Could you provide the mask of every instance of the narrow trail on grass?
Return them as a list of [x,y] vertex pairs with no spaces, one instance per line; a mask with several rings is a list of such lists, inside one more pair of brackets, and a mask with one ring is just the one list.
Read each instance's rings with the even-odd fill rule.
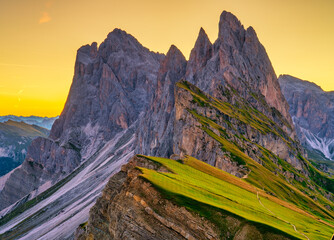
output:
[[247,174],[242,177],[242,179],[245,179],[249,177],[247,176],[251,173],[251,169]]
[[306,235],[303,233],[298,231],[295,225],[281,218],[274,213],[269,209],[264,206],[259,197],[259,193],[257,190],[257,198],[261,206],[271,213],[274,216],[278,219],[286,223],[291,225],[296,233],[303,235],[307,240],[310,240],[307,235]]

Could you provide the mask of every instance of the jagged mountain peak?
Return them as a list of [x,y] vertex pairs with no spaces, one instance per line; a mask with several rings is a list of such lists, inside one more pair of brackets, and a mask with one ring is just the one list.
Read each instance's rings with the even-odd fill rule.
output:
[[92,42],[91,44],[87,44],[80,47],[77,51],[78,52],[84,53],[87,54],[96,53],[97,51],[97,42]]
[[164,73],[168,71],[168,70],[175,71],[178,69],[182,69],[184,66],[182,65],[186,64],[186,60],[184,56],[180,50],[174,45],[171,45],[166,55],[166,57],[162,60],[161,65],[159,71],[159,73]]
[[[115,29],[97,49],[97,43],[83,46],[78,50],[72,84],[62,113],[58,120],[54,123],[48,138],[41,138],[33,141],[28,151],[26,159],[20,169],[16,169],[8,179],[6,186],[0,193],[0,208],[3,209],[47,182],[54,183],[71,173],[77,167],[117,134],[125,130],[137,121],[140,115],[148,105],[155,89],[158,72],[163,55],[149,51],[138,42],[134,37],[119,29]],[[24,177],[25,183],[17,185],[17,176]],[[44,171],[40,172],[40,166],[44,166]],[[18,189],[14,195],[12,189]],[[30,174],[25,176],[26,171]]]
[[123,30],[118,28],[116,28],[108,34],[106,40],[114,40],[124,41],[126,40],[135,42],[141,45],[136,38],[135,38],[130,34]]
[[207,62],[212,56],[212,44],[208,37],[208,36],[203,28],[201,28],[198,35],[195,45],[190,54],[190,55],[187,68],[187,75],[196,68],[205,66]]
[[252,26],[251,26],[247,28],[245,36],[245,43],[251,44],[252,43],[258,44],[259,42],[259,40],[257,36],[256,32]]
[[245,30],[243,26],[236,16],[229,12],[223,11],[223,12],[220,17],[218,39],[223,39],[224,42],[239,49],[243,48],[242,47],[242,44],[244,40],[245,34]]
[[139,51],[143,53],[141,54],[150,54],[153,56],[151,57],[156,57],[160,58],[164,56],[164,54],[158,54],[154,52],[152,52],[147,48],[142,45],[135,37],[125,31],[118,28],[115,28],[113,31],[108,34],[106,39],[101,43],[98,50],[100,55],[104,57],[109,56],[110,52],[124,52]]
[[[77,50],[76,64],[77,66],[81,64],[87,65],[93,61],[91,60],[97,57],[97,52],[98,50],[96,41],[95,43],[94,41],[91,45],[87,44],[88,45],[84,45]],[[79,69],[76,69],[76,71],[79,71]]]
[[[292,126],[292,121],[288,111],[288,105],[281,92],[277,77],[265,49],[259,40],[256,33],[252,27],[245,29],[239,20],[232,13],[224,11],[220,17],[218,38],[212,46],[204,31],[200,30],[199,36],[189,58],[185,79],[206,92],[216,97],[220,94],[217,86],[223,86],[230,85],[240,93],[243,98],[251,100],[253,95],[263,96],[270,107],[277,109]],[[294,130],[290,129],[292,137]],[[269,112],[264,109],[263,112]]]
[[162,61],[166,62],[168,61],[170,62],[176,60],[176,61],[180,60],[184,61],[186,60],[183,54],[175,45],[171,45],[168,51],[164,60]]
[[200,44],[201,43],[205,43],[209,42],[211,45],[211,43],[207,34],[203,28],[201,27],[199,32],[198,37],[196,41],[195,46]]
[[219,28],[220,30],[223,28],[229,28],[233,30],[233,31],[237,31],[244,28],[243,27],[243,26],[239,20],[235,15],[230,12],[224,10],[220,16]]

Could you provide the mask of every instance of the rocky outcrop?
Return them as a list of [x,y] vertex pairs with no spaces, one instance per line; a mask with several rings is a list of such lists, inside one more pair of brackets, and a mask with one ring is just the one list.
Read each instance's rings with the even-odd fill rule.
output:
[[84,224],[76,230],[76,239],[81,240],[88,239],[92,240],[97,239],[101,240],[106,239],[134,239],[138,240],[147,239],[151,240],[166,239],[187,239],[191,240],[200,239],[225,239],[224,236],[228,239],[240,240],[245,239],[289,239],[281,235],[272,233],[266,230],[262,230],[244,220],[233,215],[229,215],[217,214],[217,215],[225,229],[220,228],[199,215],[173,203],[165,198],[148,182],[143,180],[140,176],[141,172],[138,167],[151,169],[162,172],[168,172],[168,169],[139,156],[135,156],[128,164],[123,166],[120,172],[111,178],[103,191],[102,195],[90,211],[90,217],[87,224]]
[[[51,130],[49,139],[39,139],[34,141],[28,152],[28,156],[20,169],[15,170],[7,180],[4,188],[0,194],[0,209],[3,209],[48,181],[55,183],[70,173],[118,133],[126,129],[136,121],[149,103],[153,95],[154,88],[157,84],[157,75],[163,55],[154,53],[143,47],[134,37],[119,29],[115,29],[98,48],[96,43],[81,47],[78,51],[75,66],[75,71],[71,88],[62,114],[55,122]],[[43,169],[43,174],[35,174]],[[18,189],[17,183],[21,183]],[[22,171],[27,174],[22,175]]]
[[173,44],[162,62],[158,74],[156,90],[152,98],[148,109],[141,121],[140,126],[137,133],[138,143],[136,152],[150,155],[168,157],[173,154],[173,140],[175,116],[175,96],[174,98],[175,85],[184,75],[187,62],[186,62],[185,58],[178,48],[177,49]]
[[[260,133],[240,121],[227,117],[229,124],[225,124],[220,121],[232,135],[246,133],[246,138],[252,139],[254,143],[259,144],[276,154],[281,158],[294,165],[297,169],[302,169],[303,163],[297,159],[297,151],[291,150],[289,144],[300,150],[296,139],[296,135],[292,120],[288,111],[289,107],[281,92],[279,84],[271,63],[265,50],[252,27],[245,29],[237,18],[230,13],[224,11],[220,17],[218,38],[213,45],[204,30],[200,30],[196,43],[190,55],[186,70],[185,80],[196,86],[205,93],[216,99],[233,104],[247,102],[247,108],[255,108],[278,125],[280,133],[283,137],[270,134]],[[194,104],[194,99],[187,91],[177,88],[175,92],[175,113],[176,111],[174,138],[174,154],[190,155],[238,176],[246,173],[241,169],[222,152],[220,145],[203,131],[200,123],[189,113],[189,109],[215,119],[218,124],[220,113],[211,108],[210,110]],[[244,148],[250,156],[257,158],[259,151],[255,154],[246,149],[255,149],[247,144]]]
[[[205,32],[201,30],[194,48],[191,53],[187,70],[186,80],[194,84],[204,91],[215,97],[219,92],[218,86],[228,84],[238,91],[241,96],[248,101],[252,102],[256,108],[261,109],[260,104],[255,102],[251,92],[262,95],[270,107],[276,108],[292,126],[292,122],[288,110],[288,105],[280,90],[280,87],[275,73],[265,49],[259,41],[255,32],[252,26],[245,30],[240,22],[233,14],[224,11],[220,17],[218,38],[212,46]],[[284,129],[294,135],[293,129]]]
[[[150,109],[142,122],[138,142],[137,153],[169,157],[172,153],[192,155],[215,166],[219,166],[231,173],[238,175],[238,168],[234,162],[227,163],[227,159],[220,159],[223,154],[219,145],[198,127],[195,120],[185,116],[189,116],[188,109],[195,106],[189,102],[194,101],[177,88],[173,91],[175,82],[183,78],[198,87],[206,93],[214,97],[234,104],[237,98],[248,102],[250,107],[253,107],[260,111],[286,132],[283,138],[262,134],[254,133],[257,137],[252,140],[265,147],[300,169],[301,164],[289,149],[285,141],[293,142],[296,135],[288,109],[288,105],[282,94],[275,74],[265,50],[259,41],[254,30],[250,27],[246,30],[232,13],[223,12],[220,19],[218,39],[213,45],[202,27],[188,61],[184,75],[180,69],[174,79],[167,81],[160,77],[162,72],[172,72],[162,65],[159,71],[158,84],[156,92],[151,102]],[[228,97],[226,93],[231,91],[238,92],[238,97]],[[174,60],[173,66],[183,67],[179,60]],[[233,128],[240,128],[236,122]],[[167,56],[164,62],[169,61]],[[297,149],[297,144],[292,143]],[[167,135],[169,140],[165,140]]]
[[[214,103],[218,100],[209,95],[205,95],[197,87],[186,82],[181,82],[176,89],[175,94],[175,112],[174,153],[182,158],[184,155],[189,155],[206,162],[214,166],[239,177],[247,176],[248,172],[242,165],[233,159],[228,151],[224,150],[220,142],[205,131],[204,127],[209,129],[218,136],[224,136],[228,141],[233,143],[254,160],[262,165],[263,151],[261,146],[293,165],[297,169],[305,171],[303,162],[297,158],[298,152],[302,151],[298,143],[292,140],[287,133],[282,130],[279,126],[285,124],[277,120],[275,126],[264,114],[262,115],[258,112],[253,112],[250,105],[237,95],[231,94],[234,90],[233,88],[226,86],[220,89],[221,99],[219,102],[230,108],[232,112],[240,112],[236,115],[229,114],[222,108],[216,107]],[[262,125],[268,124],[268,130],[263,131],[243,117],[248,115],[251,118],[259,117]],[[196,99],[196,95],[206,97],[209,102],[202,102]],[[219,130],[214,128],[214,125],[221,126],[224,130],[223,135]],[[212,125],[201,122],[201,119],[211,121]],[[277,163],[277,159],[272,158],[271,161]],[[282,168],[278,164],[277,168]]]
[[320,87],[313,83],[306,81],[287,75],[281,75],[279,78],[279,82],[283,93],[287,100],[290,106],[290,113],[293,119],[297,132],[299,138],[304,146],[318,150],[324,154],[328,159],[334,159],[334,96],[334,92],[325,92]]

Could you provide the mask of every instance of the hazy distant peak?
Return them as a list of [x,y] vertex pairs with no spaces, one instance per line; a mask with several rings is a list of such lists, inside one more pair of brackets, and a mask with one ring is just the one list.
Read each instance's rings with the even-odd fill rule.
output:
[[55,120],[59,118],[59,116],[48,118],[49,117],[44,117],[34,116],[32,115],[28,117],[23,116],[7,115],[5,116],[0,116],[0,122],[14,121],[17,122],[23,122],[30,125],[34,125],[45,128],[50,130]]
[[302,91],[309,90],[315,91],[319,91],[324,92],[324,91],[321,87],[314,83],[309,81],[300,79],[292,76],[291,75],[283,74],[284,75],[280,75],[278,79],[279,79],[280,84],[289,85],[287,86],[292,87],[300,89]]

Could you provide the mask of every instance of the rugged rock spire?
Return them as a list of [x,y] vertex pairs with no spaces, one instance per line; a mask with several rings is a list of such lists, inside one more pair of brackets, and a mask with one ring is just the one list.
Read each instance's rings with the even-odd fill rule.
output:
[[[134,37],[119,29],[116,29],[110,33],[103,43],[97,49],[97,43],[83,46],[77,51],[77,55],[73,80],[65,106],[59,118],[53,125],[49,139],[41,138],[35,140],[28,151],[26,160],[21,167],[15,170],[8,179],[3,189],[0,193],[0,209],[5,208],[34,190],[38,191],[43,184],[51,185],[68,175],[78,166],[87,159],[118,133],[126,129],[138,119],[139,115],[143,112],[150,101],[155,90],[156,81],[162,55],[151,52],[140,44]],[[31,194],[30,198],[35,196]]]
[[[212,50],[212,57],[203,61],[198,64],[194,64],[200,44],[204,42],[208,42],[205,37],[203,31],[200,32],[200,36],[192,52],[188,65],[186,79],[206,92],[215,96],[219,96],[218,86],[230,85],[240,93],[243,98],[251,101],[252,95],[256,94],[263,95],[269,106],[277,109],[284,117],[289,124],[292,125],[292,121],[288,111],[289,107],[280,90],[277,78],[268,56],[264,48],[258,39],[254,30],[251,26],[246,30],[237,18],[231,13],[224,11],[220,17],[218,38],[213,45]],[[206,44],[206,56],[210,56],[210,43]],[[293,128],[284,129],[291,133],[292,138],[295,134]],[[263,112],[268,111],[259,106],[261,102],[255,103],[254,107],[263,109]]]
[[243,26],[239,20],[233,14],[229,12],[223,11],[220,17],[218,38],[221,39],[227,44],[234,47],[234,49],[240,49],[242,48],[242,44],[244,40],[245,34],[245,30]]
[[189,60],[187,65],[186,76],[191,77],[193,77],[194,72],[196,72],[197,68],[201,68],[205,66],[206,65],[208,60],[212,57],[212,44],[203,28],[201,28],[197,39],[195,45],[190,54]]
[[176,46],[172,45],[169,50],[166,56],[161,63],[158,75],[156,90],[151,100],[150,107],[142,121],[138,130],[137,136],[138,138],[137,152],[149,155],[154,155],[168,157],[173,153],[173,137],[174,131],[175,111],[174,107],[175,101],[174,93],[175,83],[183,78],[187,62],[181,51]]

